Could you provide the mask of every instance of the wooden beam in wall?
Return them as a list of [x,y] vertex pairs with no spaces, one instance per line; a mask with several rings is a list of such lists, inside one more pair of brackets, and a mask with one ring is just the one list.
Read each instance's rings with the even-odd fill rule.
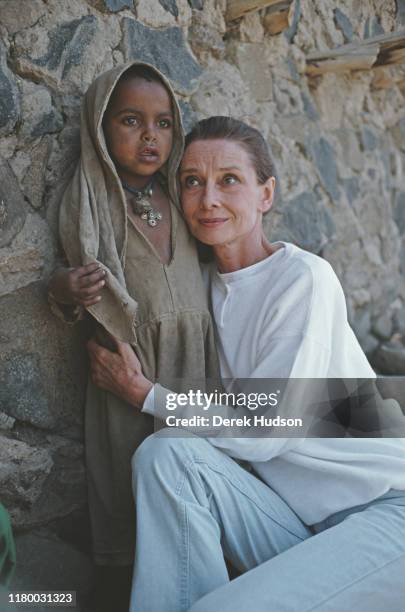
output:
[[285,0],[279,2],[266,10],[263,20],[263,26],[266,32],[272,35],[279,34],[290,26],[293,13],[293,0]]
[[315,76],[330,72],[339,72],[359,70],[367,70],[376,67],[404,63],[405,61],[405,30],[401,30],[396,32],[377,36],[345,45],[340,47],[322,52],[313,53],[307,56],[306,61],[306,71],[308,75]]
[[232,21],[242,17],[247,14],[268,7],[278,4],[283,4],[278,0],[228,0],[227,4],[226,17],[226,21]]

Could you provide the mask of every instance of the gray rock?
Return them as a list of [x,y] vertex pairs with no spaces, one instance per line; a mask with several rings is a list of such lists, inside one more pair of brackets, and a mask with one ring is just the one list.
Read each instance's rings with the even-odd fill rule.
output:
[[334,11],[334,21],[338,28],[342,31],[346,43],[352,40],[354,34],[352,25],[350,20],[345,13],[344,13],[337,7]]
[[204,6],[204,0],[188,0],[188,3],[192,9],[199,10],[203,10]]
[[220,33],[215,29],[204,22],[203,13],[198,12],[194,16],[192,24],[189,30],[190,43],[194,52],[198,58],[201,53],[207,54],[207,53],[219,58],[223,57],[225,53],[225,44]]
[[299,84],[301,79],[301,75],[299,73],[297,69],[296,63],[290,58],[286,58],[285,63],[292,80],[296,83]]
[[297,32],[299,22],[301,15],[301,4],[300,0],[295,0],[294,7],[294,12],[292,21],[290,26],[283,32],[285,36],[289,43],[292,43]]
[[361,343],[366,339],[369,334],[371,327],[371,316],[369,310],[365,309],[361,309],[356,312],[353,319],[352,326],[355,333],[360,343]]
[[394,208],[394,219],[398,227],[399,231],[401,235],[405,235],[405,192],[399,192],[396,196]]
[[63,125],[63,121],[61,115],[57,111],[53,110],[48,113],[44,114],[41,119],[34,127],[31,132],[31,137],[36,138],[46,134],[58,132],[62,129]]
[[[85,612],[84,602],[87,598],[94,582],[93,565],[88,557],[46,530],[38,530],[28,534],[17,535],[16,539],[17,565],[16,573],[11,585],[11,590],[26,591],[39,591],[43,590],[62,591],[76,591],[77,601],[77,606],[69,609]],[[34,607],[39,612],[48,612],[52,610],[60,610],[60,608],[40,607]]]
[[333,200],[338,200],[340,196],[338,184],[337,172],[337,168],[335,160],[335,153],[331,145],[325,138],[321,137],[318,141],[313,141],[310,146],[311,155],[316,166],[323,185],[324,185],[325,189],[332,199]]
[[0,430],[12,430],[14,426],[15,422],[15,419],[3,412],[0,412]]
[[364,27],[364,33],[363,37],[365,38],[369,38],[371,34],[370,33],[370,18],[368,17],[365,22]]
[[29,446],[23,442],[4,437],[0,433],[0,486],[2,502],[7,507],[15,525],[20,524],[20,513],[29,512],[35,502],[40,498],[44,484],[50,473],[54,463],[48,450]]
[[385,33],[384,28],[383,28],[379,17],[375,16],[372,21],[371,26],[371,36],[377,36]]
[[76,19],[60,25],[49,33],[49,43],[47,51],[42,57],[32,60],[33,64],[40,67],[44,67],[52,71],[61,69],[61,79],[65,78],[73,66],[78,66],[82,63],[86,48],[96,33],[97,25],[97,18],[93,15],[87,15],[79,19]]
[[405,335],[405,308],[401,308],[395,312],[393,319],[394,330],[404,335]]
[[378,140],[373,132],[369,129],[365,127],[364,127],[361,132],[361,142],[363,150],[368,151],[373,151],[377,147],[378,141]]
[[42,382],[39,354],[17,354],[0,363],[0,406],[11,416],[25,422],[31,423],[43,428],[53,428],[58,424],[49,407]]
[[379,345],[379,342],[372,334],[368,335],[362,340],[361,345],[364,352],[368,357],[372,356]]
[[376,176],[376,172],[374,168],[369,168],[367,171],[367,175],[373,180],[374,180]]
[[343,184],[346,195],[350,204],[352,205],[354,201],[360,193],[360,187],[359,180],[356,176],[343,180]]
[[9,134],[13,129],[19,117],[20,109],[19,92],[13,74],[9,69],[7,65],[6,48],[0,40],[0,136]]
[[331,238],[334,233],[335,228],[332,217],[327,210],[317,199],[313,193],[309,192],[304,192],[286,204],[283,209],[283,224],[289,231],[294,236],[294,240],[300,247],[318,254]]
[[11,243],[13,239],[23,227],[27,213],[24,197],[18,182],[7,161],[0,157],[0,248],[4,247]]
[[134,7],[134,0],[103,0],[106,7],[109,11],[113,12],[117,12],[121,10],[126,8],[130,8],[130,9]]
[[167,11],[172,14],[175,18],[177,18],[179,14],[178,8],[176,2],[176,0],[159,0],[160,5]]
[[382,340],[389,340],[392,334],[393,328],[391,317],[387,314],[383,314],[373,323],[372,330],[375,335]]
[[185,102],[186,101],[180,99],[179,104],[181,112],[183,125],[185,133],[188,133],[192,129],[193,125],[197,122],[198,118],[196,114],[193,110],[189,103]]
[[69,436],[81,438],[85,387],[87,376],[87,361],[82,327],[69,328],[52,314],[47,303],[42,284],[33,282],[31,285],[0,298],[0,335],[2,342],[0,365],[0,409],[16,418],[40,428],[54,428]]
[[405,118],[399,120],[390,130],[393,137],[396,145],[403,151],[405,151]]
[[309,119],[313,121],[317,121],[319,118],[319,114],[308,93],[303,91],[301,94],[302,99],[303,103],[303,108],[305,113]]
[[380,373],[387,375],[405,375],[405,347],[400,345],[387,343],[380,346],[375,353],[373,357],[372,364],[377,370]]
[[182,30],[177,27],[172,27],[161,30],[155,30],[147,27],[133,19],[123,18],[124,43],[126,51],[126,59],[134,58],[153,64],[169,78],[178,92],[186,95],[192,93],[198,84],[197,80],[202,72],[201,68],[188,51]]
[[399,25],[405,25],[405,0],[396,0],[397,10],[397,14],[396,18]]

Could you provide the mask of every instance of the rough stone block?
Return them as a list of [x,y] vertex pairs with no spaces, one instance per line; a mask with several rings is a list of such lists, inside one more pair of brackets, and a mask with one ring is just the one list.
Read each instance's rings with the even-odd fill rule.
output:
[[181,112],[183,125],[185,133],[187,133],[191,130],[193,126],[197,121],[198,119],[192,108],[188,103],[183,100],[179,100],[179,104]]
[[103,0],[105,6],[109,11],[113,12],[117,12],[123,9],[127,8],[132,9],[134,6],[134,0]]
[[301,15],[301,0],[295,0],[293,16],[292,18],[290,27],[284,31],[284,35],[289,43],[292,43],[297,32],[300,19]]
[[401,26],[405,26],[405,0],[396,0],[397,10],[397,17],[396,15],[397,23]]
[[0,157],[0,248],[4,247],[10,244],[14,238],[22,228],[27,214],[24,198],[17,180],[7,161]]
[[394,220],[398,227],[399,231],[402,236],[405,236],[405,192],[402,191],[397,193],[395,201],[394,210]]
[[380,346],[375,353],[372,360],[372,364],[380,374],[393,375],[401,376],[405,375],[405,347],[397,344],[388,343]]
[[350,20],[345,13],[338,8],[333,10],[334,14],[334,19],[337,26],[342,32],[346,43],[352,40],[354,34],[352,24]]
[[360,192],[360,185],[358,177],[351,177],[343,180],[343,184],[346,195],[349,202],[352,205],[354,201],[358,196]]
[[301,95],[302,96],[303,108],[306,115],[311,121],[317,121],[319,118],[319,114],[308,92],[303,91]]
[[6,48],[0,40],[0,136],[6,135],[12,131],[19,117],[20,111],[20,106],[19,93],[13,73],[9,69],[7,65],[7,59]]
[[365,127],[364,127],[361,132],[361,141],[362,147],[364,151],[371,151],[375,150],[378,144],[378,140],[373,131]]
[[201,116],[206,117],[214,115],[228,115],[239,118],[251,117],[254,116],[255,104],[252,98],[251,93],[246,83],[242,78],[236,67],[225,61],[212,61],[204,72],[201,78],[198,90],[191,99],[191,105]]
[[46,21],[41,21],[32,28],[19,32],[15,38],[15,50],[16,70],[20,75],[38,83],[43,83],[62,92],[74,93],[83,92],[94,79],[96,75],[102,71],[112,67],[112,49],[118,44],[121,35],[117,18],[111,14],[106,22],[94,14],[87,14],[71,20],[66,16],[66,22],[61,18],[55,20],[49,12]]
[[360,343],[368,336],[371,329],[371,317],[370,313],[368,309],[364,308],[356,312],[352,323],[353,329]]
[[22,421],[35,424],[39,427],[52,428],[57,425],[57,421],[49,408],[42,382],[40,362],[40,356],[36,354],[17,354],[0,363],[0,404],[9,415]]
[[240,71],[242,77],[248,85],[255,100],[260,101],[270,100],[273,96],[272,78],[267,59],[262,44],[250,43],[238,43],[232,47],[231,52],[228,47],[228,55],[233,59]]
[[222,36],[218,30],[205,23],[204,14],[200,12],[196,12],[193,17],[192,24],[189,30],[190,43],[193,51],[199,59],[203,60],[207,54],[219,58],[223,57],[225,53],[225,45]]
[[123,23],[124,37],[127,60],[136,59],[153,64],[168,77],[177,91],[182,94],[189,94],[193,92],[198,84],[197,80],[203,71],[187,49],[183,33],[179,27],[172,27],[161,30],[154,30],[145,26],[136,20],[124,18]]
[[170,13],[176,18],[178,17],[179,13],[178,6],[177,8],[176,0],[159,0],[160,5],[167,11]]
[[288,202],[283,208],[283,225],[291,232],[294,237],[296,242],[300,247],[318,254],[331,238],[334,233],[335,229],[332,217],[325,207],[319,202],[313,193],[305,192]]
[[335,201],[339,199],[340,195],[338,184],[337,169],[335,158],[335,153],[333,148],[329,142],[325,138],[321,137],[320,139],[311,143],[310,148],[311,154],[319,174],[320,178],[325,189],[332,199]]
[[53,466],[53,462],[50,453],[45,449],[32,447],[20,441],[4,437],[0,433],[0,485],[2,502],[7,507],[14,524],[18,524],[20,512],[28,511],[40,496],[45,482]]
[[375,335],[382,340],[389,340],[392,334],[393,328],[391,317],[387,314],[384,314],[380,317],[373,323],[372,330]]
[[87,372],[87,359],[81,326],[72,329],[60,322],[51,312],[47,303],[44,288],[38,282],[0,298],[0,337],[2,344],[0,366],[0,376],[2,383],[0,389],[1,409],[8,414],[40,428],[53,429],[70,436],[81,438],[85,387]]
[[191,8],[197,10],[203,10],[204,4],[204,0],[188,0],[188,2]]

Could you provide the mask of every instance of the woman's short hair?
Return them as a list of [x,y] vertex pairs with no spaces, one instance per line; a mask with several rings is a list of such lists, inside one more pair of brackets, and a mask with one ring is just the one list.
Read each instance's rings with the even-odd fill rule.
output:
[[258,182],[263,185],[270,177],[274,176],[274,166],[267,143],[259,131],[243,122],[227,116],[214,116],[198,122],[187,135],[185,141],[185,149],[194,141],[220,139],[228,140],[239,143],[246,151],[250,158],[256,171]]

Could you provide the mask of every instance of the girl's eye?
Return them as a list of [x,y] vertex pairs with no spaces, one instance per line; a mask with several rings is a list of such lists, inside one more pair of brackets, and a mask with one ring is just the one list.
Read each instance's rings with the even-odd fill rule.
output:
[[239,182],[238,178],[234,175],[226,175],[223,180],[223,182],[227,185],[233,185]]
[[199,185],[199,181],[197,177],[195,176],[189,176],[185,179],[184,183],[187,188],[191,188]]
[[136,117],[125,117],[123,121],[125,125],[132,126],[137,125],[138,123],[138,121]]
[[161,119],[160,121],[159,119],[158,126],[161,128],[170,128],[172,125],[172,121],[169,119]]

